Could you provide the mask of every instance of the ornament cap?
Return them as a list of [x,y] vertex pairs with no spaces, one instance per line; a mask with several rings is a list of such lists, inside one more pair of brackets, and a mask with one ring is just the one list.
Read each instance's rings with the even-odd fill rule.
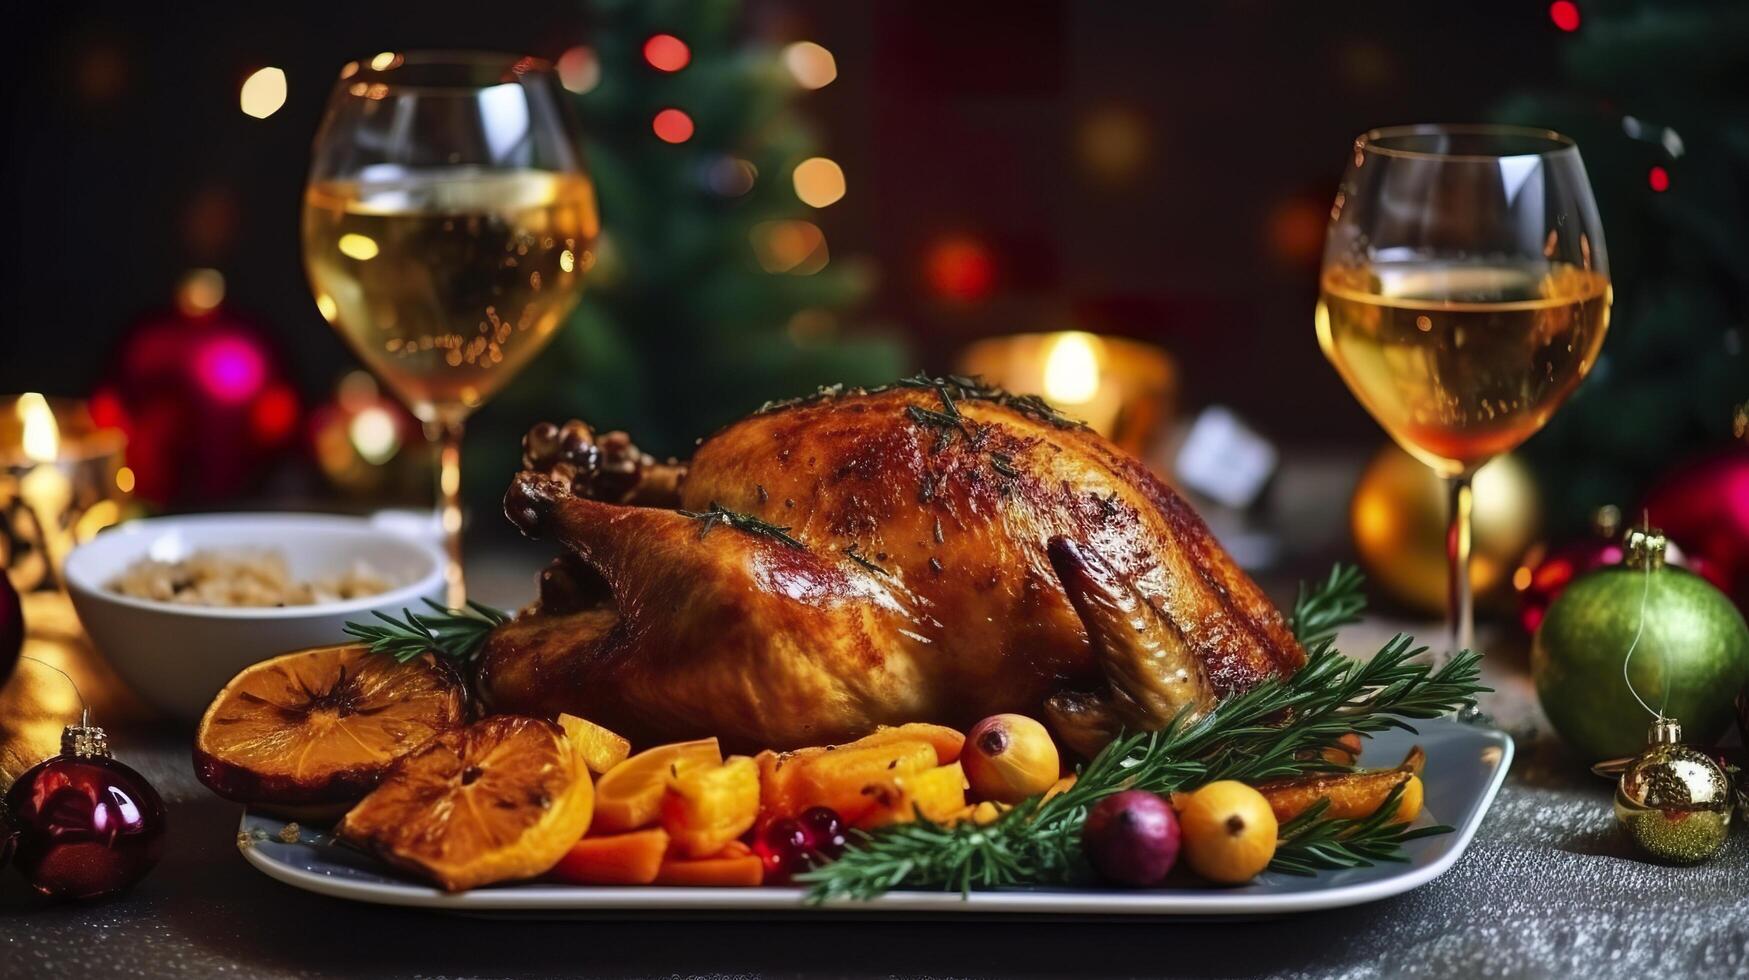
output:
[[1616,505],[1608,504],[1598,507],[1592,514],[1592,529],[1599,537],[1613,541],[1620,534],[1621,518],[1621,511]]
[[81,724],[66,726],[63,730],[61,740],[61,754],[78,758],[111,757],[106,731],[100,727]]
[[1631,568],[1650,568],[1654,570],[1664,567],[1667,548],[1667,538],[1661,530],[1648,526],[1629,528],[1623,538],[1624,563]]
[[1672,745],[1681,743],[1683,731],[1680,722],[1674,718],[1660,716],[1653,722],[1648,732],[1647,740],[1649,745]]

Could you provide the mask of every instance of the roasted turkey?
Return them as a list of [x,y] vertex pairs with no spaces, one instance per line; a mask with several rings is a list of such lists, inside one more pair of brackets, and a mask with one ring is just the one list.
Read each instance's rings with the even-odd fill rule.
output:
[[638,451],[622,432],[597,436],[583,423],[537,426],[524,440],[524,466],[505,497],[506,514],[528,535],[554,537],[567,552],[543,574],[538,601],[489,637],[482,656],[479,689],[492,710],[543,715],[570,712],[604,723],[640,743],[715,735],[731,746],[780,748],[849,740],[880,725],[926,720],[964,727],[991,713],[1013,711],[1045,716],[1068,746],[1091,753],[1119,729],[1154,728],[1207,710],[1218,698],[1299,668],[1306,656],[1275,607],[1222,549],[1187,503],[1132,457],[1034,397],[1010,395],[967,378],[916,378],[880,389],[828,389],[806,399],[772,404],[701,442],[689,463],[660,462]]

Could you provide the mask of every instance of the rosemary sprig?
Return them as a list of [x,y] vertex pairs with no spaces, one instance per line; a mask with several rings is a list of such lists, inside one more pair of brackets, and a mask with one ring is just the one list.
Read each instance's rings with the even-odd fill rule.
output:
[[842,554],[869,570],[884,576],[891,575],[888,571],[860,551],[860,544],[853,542],[842,550]]
[[1290,629],[1308,650],[1333,639],[1339,627],[1359,621],[1366,600],[1360,589],[1364,580],[1358,567],[1337,563],[1325,581],[1310,589],[1301,582],[1294,607],[1289,617]]
[[699,537],[702,538],[720,523],[744,532],[766,536],[793,548],[805,550],[804,544],[787,533],[792,527],[775,525],[750,515],[729,510],[713,501],[707,510],[700,512],[680,510],[681,515],[702,521]]
[[1279,827],[1277,848],[1268,870],[1295,875],[1310,876],[1321,870],[1367,867],[1386,861],[1400,862],[1407,859],[1400,848],[1409,841],[1451,832],[1454,828],[1444,825],[1433,825],[1416,828],[1392,819],[1406,784],[1396,786],[1372,814],[1358,818],[1322,818],[1330,800],[1324,799]]
[[471,663],[477,656],[491,630],[510,620],[509,613],[470,599],[464,609],[450,609],[426,598],[425,603],[433,613],[417,613],[405,608],[399,620],[379,612],[372,613],[382,624],[350,622],[343,623],[343,633],[368,643],[370,652],[388,654],[400,662],[406,662],[428,652],[461,665]]
[[984,383],[980,378],[949,374],[943,378],[920,374],[875,387],[848,387],[842,383],[819,387],[813,394],[795,398],[767,401],[755,413],[762,414],[853,396],[876,394],[901,388],[928,388],[938,392],[944,404],[943,415],[959,415],[955,401],[985,401],[1001,405],[1057,428],[1087,428],[1085,423],[1064,415],[1038,395],[1020,395]]
[[[1333,630],[1359,612],[1360,575],[1339,569],[1324,582],[1301,593],[1290,620],[1313,641],[1307,664],[1292,677],[1271,680],[1229,699],[1192,723],[1181,717],[1158,731],[1121,735],[1082,768],[1073,786],[1049,799],[1032,797],[986,827],[964,822],[948,828],[921,820],[860,835],[842,858],[802,876],[812,901],[872,898],[898,886],[960,890],[1068,880],[1085,872],[1079,836],[1089,807],[1105,797],[1131,787],[1163,794],[1218,779],[1260,780],[1336,768],[1316,754],[1347,732],[1371,733],[1397,727],[1414,731],[1407,720],[1434,717],[1469,703],[1479,691],[1479,657],[1466,651],[1437,671],[1410,660],[1424,650],[1399,634],[1366,663],[1346,658],[1332,649]],[[1292,824],[1285,863],[1295,867],[1346,859],[1384,860],[1402,842],[1439,831],[1385,830],[1383,822],[1329,828],[1316,817]],[[1331,844],[1331,835],[1350,834],[1346,850]]]

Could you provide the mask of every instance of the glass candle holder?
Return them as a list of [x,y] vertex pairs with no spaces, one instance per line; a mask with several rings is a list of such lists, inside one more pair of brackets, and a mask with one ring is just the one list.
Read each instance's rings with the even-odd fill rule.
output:
[[71,548],[132,513],[133,472],[124,465],[125,435],[118,429],[97,427],[83,402],[28,393],[15,396],[0,396],[0,536],[0,565],[20,592],[60,588],[60,568]]
[[1178,370],[1166,350],[1137,340],[1072,331],[1001,336],[973,343],[959,358],[960,372],[980,376],[984,381],[1020,393],[1037,393],[1070,417],[1079,418],[1129,452],[1141,454],[1175,411]]

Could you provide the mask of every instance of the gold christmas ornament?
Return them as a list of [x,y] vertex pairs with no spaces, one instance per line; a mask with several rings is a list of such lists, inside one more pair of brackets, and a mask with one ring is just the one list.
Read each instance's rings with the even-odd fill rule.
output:
[[1658,718],[1648,732],[1648,747],[1628,764],[1618,779],[1613,808],[1618,822],[1636,846],[1655,859],[1680,864],[1693,864],[1709,859],[1721,849],[1729,833],[1734,799],[1730,779],[1721,765],[1709,755],[1681,742],[1682,730],[1675,718]]
[[[1392,443],[1378,453],[1362,473],[1351,502],[1351,527],[1356,550],[1371,579],[1398,600],[1432,616],[1444,612],[1446,600],[1446,568],[1447,490],[1441,477]],[[1539,497],[1531,471],[1515,457],[1504,454],[1481,468],[1474,476],[1473,544],[1471,582],[1478,606],[1510,596],[1509,580],[1524,554],[1537,540],[1542,517]]]

